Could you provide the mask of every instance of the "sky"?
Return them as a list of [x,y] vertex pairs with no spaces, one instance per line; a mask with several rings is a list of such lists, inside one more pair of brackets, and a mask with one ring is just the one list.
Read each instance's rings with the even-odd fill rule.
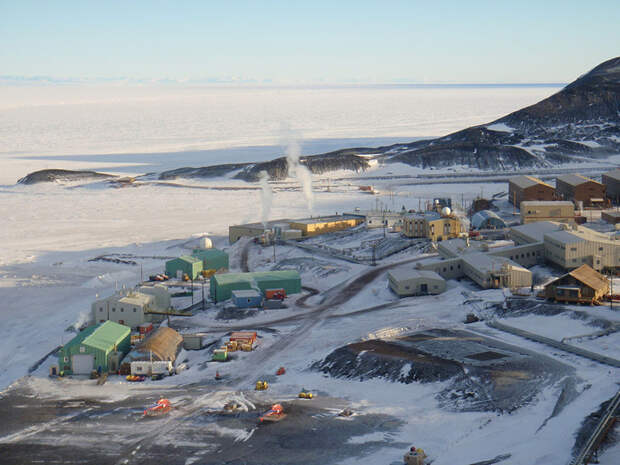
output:
[[556,0],[518,1],[417,1],[413,0],[263,1],[64,1],[0,0],[0,76],[106,79],[234,80],[285,83],[325,82],[414,83],[567,83],[602,62],[620,54],[620,1],[587,1]]

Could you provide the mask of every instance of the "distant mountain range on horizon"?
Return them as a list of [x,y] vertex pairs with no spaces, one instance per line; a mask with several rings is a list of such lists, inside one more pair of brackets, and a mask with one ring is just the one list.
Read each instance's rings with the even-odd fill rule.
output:
[[[551,168],[564,163],[584,162],[603,159],[612,154],[620,154],[620,56],[602,63],[556,93],[537,103],[485,124],[470,127],[441,137],[375,148],[365,147],[344,149],[322,154],[299,157],[299,163],[316,175],[337,170],[365,171],[370,168],[372,159],[386,164],[398,163],[421,168],[445,168],[453,166],[463,166],[475,169],[505,171],[526,168]],[[264,170],[271,180],[281,180],[289,177],[289,162],[282,156],[269,161],[213,165],[198,167],[184,167],[159,173],[159,179],[230,177],[256,183]],[[54,180],[53,169],[24,176],[19,182],[27,184]],[[66,170],[59,170],[65,179],[68,174]]]

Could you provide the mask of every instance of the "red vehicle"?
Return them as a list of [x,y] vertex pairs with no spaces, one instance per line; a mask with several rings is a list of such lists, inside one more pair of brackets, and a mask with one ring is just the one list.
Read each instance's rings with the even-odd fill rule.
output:
[[171,404],[169,400],[164,398],[160,398],[156,404],[144,410],[144,416],[157,416],[162,415],[168,413],[172,409]]
[[269,411],[268,411],[259,418],[260,422],[276,422],[281,420],[286,417],[286,413],[284,413],[283,408],[280,404],[274,404]]
[[277,376],[280,376],[285,374],[286,372],[285,367],[279,367],[279,368],[276,373]]

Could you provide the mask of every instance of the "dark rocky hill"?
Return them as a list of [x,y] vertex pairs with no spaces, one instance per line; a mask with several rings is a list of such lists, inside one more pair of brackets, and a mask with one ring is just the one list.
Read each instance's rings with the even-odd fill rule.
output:
[[18,184],[33,184],[45,182],[73,182],[99,180],[107,179],[116,177],[117,176],[91,171],[81,171],[57,169],[47,169],[33,172],[18,180]]

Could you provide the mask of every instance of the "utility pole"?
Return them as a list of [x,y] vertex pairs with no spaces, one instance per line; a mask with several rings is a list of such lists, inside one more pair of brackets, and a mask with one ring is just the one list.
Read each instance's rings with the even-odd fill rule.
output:
[[194,303],[194,292],[193,279],[194,281],[193,275],[193,271],[192,269],[191,286],[191,307],[193,307]]
[[202,282],[202,309],[204,312],[205,308],[205,300],[204,291],[205,279],[206,279],[203,275]]

